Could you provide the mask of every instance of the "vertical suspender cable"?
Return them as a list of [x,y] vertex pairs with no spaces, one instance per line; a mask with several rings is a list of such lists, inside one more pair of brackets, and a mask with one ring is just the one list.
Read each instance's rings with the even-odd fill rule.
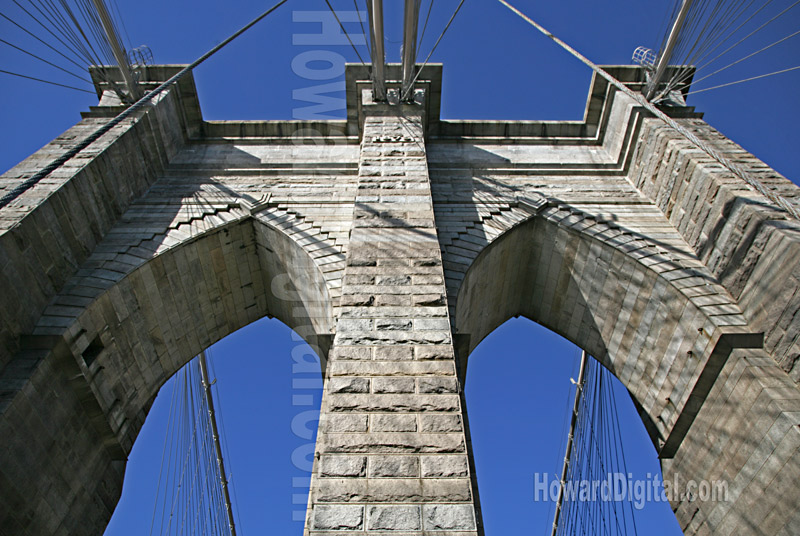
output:
[[579,375],[577,382],[573,408],[567,442],[566,450],[556,505],[555,514],[551,536],[555,536],[557,531],[559,518],[562,506],[567,477],[568,468],[569,469],[572,447],[578,415],[578,411],[585,381],[586,366],[588,361],[586,351],[582,351]]
[[211,386],[208,375],[205,350],[199,355],[199,360],[201,379],[204,390],[207,403],[217,461],[220,473],[220,478],[227,516],[231,534],[232,536],[236,536],[235,526],[233,513],[223,459],[217,424],[215,416]]

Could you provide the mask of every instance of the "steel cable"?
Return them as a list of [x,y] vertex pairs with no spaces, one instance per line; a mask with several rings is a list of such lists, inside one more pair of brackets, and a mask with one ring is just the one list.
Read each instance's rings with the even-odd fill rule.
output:
[[60,167],[106,133],[146,105],[152,101],[155,97],[174,84],[221,49],[289,0],[281,0],[236,32],[214,47],[166,81],[162,83],[156,88],[143,96],[135,103],[131,105],[122,112],[32,176],[13,188],[0,198],[0,209],[6,206],[20,195],[35,185],[41,180]]

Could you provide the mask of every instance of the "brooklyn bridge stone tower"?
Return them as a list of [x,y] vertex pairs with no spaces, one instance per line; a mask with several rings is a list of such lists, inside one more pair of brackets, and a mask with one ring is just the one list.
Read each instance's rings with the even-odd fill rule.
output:
[[[305,531],[308,535],[393,533],[407,535],[476,536],[483,533],[462,388],[470,351],[506,319],[521,314],[577,343],[617,376],[630,392],[661,458],[664,475],[730,482],[727,502],[675,499],[671,506],[686,534],[800,534],[800,340],[800,221],[772,201],[775,194],[796,205],[800,190],[705,123],[691,107],[672,107],[667,112],[696,136],[761,180],[762,192],[735,175],[600,76],[594,77],[582,122],[444,121],[439,118],[442,66],[425,67],[409,100],[394,99],[400,66],[387,65],[388,99],[377,99],[366,67],[352,64],[347,69],[346,121],[203,121],[192,76],[183,79],[0,210],[0,439],[0,531],[4,534],[100,534],[119,498],[126,459],[159,387],[192,357],[231,332],[271,314],[299,332],[322,356],[325,384]],[[120,110],[105,85],[98,82],[100,100],[75,127],[1,177],[8,192]],[[634,66],[606,68],[635,92],[642,88],[643,72]],[[175,66],[147,67],[145,89],[175,74]]]

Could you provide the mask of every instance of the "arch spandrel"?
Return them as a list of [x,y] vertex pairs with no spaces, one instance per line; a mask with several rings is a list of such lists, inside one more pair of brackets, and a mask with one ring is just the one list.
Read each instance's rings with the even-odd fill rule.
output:
[[[220,339],[263,316],[275,317],[297,331],[324,360],[330,345],[335,301],[330,290],[335,286],[336,270],[324,274],[313,254],[328,245],[327,257],[336,256],[335,246],[305,229],[302,247],[296,235],[273,224],[281,211],[275,207],[223,204],[219,206],[189,207],[186,223],[166,225],[160,237],[144,231],[141,217],[123,218],[48,307],[31,336],[26,337],[24,350],[12,359],[12,366],[5,370],[2,386],[19,385],[11,406],[4,406],[3,426],[25,421],[48,452],[32,447],[39,457],[90,459],[96,468],[90,477],[80,464],[40,471],[26,478],[32,489],[45,489],[44,480],[57,477],[83,485],[96,484],[99,490],[83,490],[103,499],[80,503],[92,520],[108,519],[121,491],[122,467],[157,392],[164,382],[190,359]],[[50,414],[48,397],[37,397],[23,404],[26,391],[52,393],[62,411],[73,413],[75,426],[69,430],[42,428],[38,420],[14,416],[22,409]],[[72,492],[63,491],[58,499],[68,505],[73,503]],[[88,513],[105,504],[105,513]],[[60,453],[61,444],[73,455]],[[55,527],[41,527],[42,531],[55,531]],[[136,232],[141,234],[139,241],[131,238]]]
[[[90,382],[100,403],[119,425],[116,435],[125,448],[130,448],[141,422],[127,432],[122,422],[131,423],[165,380],[197,354],[225,336],[264,316],[275,317],[294,329],[320,350],[323,360],[329,346],[333,319],[333,306],[327,282],[314,260],[291,236],[270,224],[268,216],[256,213],[253,217],[246,214],[177,243],[166,239],[152,257],[116,275],[95,270],[75,276],[41,318],[35,333],[54,335],[61,329],[64,339]],[[90,266],[109,256],[116,233],[112,230],[110,237],[86,263]],[[59,303],[76,299],[88,287],[96,291],[85,306],[66,309]],[[131,254],[120,252],[111,263]],[[59,322],[66,324],[63,328],[54,326]]]
[[[455,289],[454,323],[460,355],[467,356],[480,341],[509,318],[521,315],[541,324],[588,351],[624,383],[641,409],[656,446],[665,454],[677,448],[720,367],[733,346],[760,346],[761,335],[748,333],[745,320],[735,303],[709,272],[685,252],[582,211],[552,201],[532,209],[528,202],[510,210],[526,214],[476,252]],[[462,358],[462,378],[468,360]]]

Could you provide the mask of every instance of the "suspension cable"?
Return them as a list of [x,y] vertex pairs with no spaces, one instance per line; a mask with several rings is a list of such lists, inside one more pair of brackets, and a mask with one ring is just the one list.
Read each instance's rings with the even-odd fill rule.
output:
[[166,89],[173,85],[194,69],[242,34],[288,1],[289,0],[281,0],[210,50],[153,90],[144,95],[135,103],[131,105],[121,113],[35,174],[11,190],[0,198],[0,210],[8,204],[79,153],[103,135],[149,103]]
[[583,55],[511,5],[505,0],[497,0],[502,4],[589,67],[596,73],[665,123],[693,144],[771,201],[787,212],[796,219],[800,219],[800,211],[780,195],[765,187],[747,171],[705,143],[694,134],[661,111],[641,95],[633,91]]
[[346,37],[351,46],[360,60],[362,65],[366,65],[363,59],[358,51],[349,34],[344,27],[335,10],[328,0],[325,0],[326,3]]
[[688,94],[689,95],[700,93],[712,90],[730,86],[735,85],[746,82],[768,77],[800,69],[800,66],[795,66],[790,68],[785,69],[740,80],[702,89],[690,91]]
[[[83,92],[95,95],[95,92],[80,88],[38,78],[0,69],[0,73],[2,73],[18,77],[40,82],[61,87]],[[6,204],[1,204],[0,207],[1,208]]]
[[58,54],[71,63],[81,69],[84,69],[84,67],[70,58],[54,47],[20,24],[1,12],[0,13],[0,17],[2,17],[29,35]]
[[[362,19],[360,9],[358,5],[357,0],[353,0],[354,5],[355,9],[361,29],[365,44],[368,42],[367,32]],[[367,49],[371,60],[371,47],[368,46]]]
[[91,81],[87,79],[82,76],[72,72],[59,66],[35,54],[13,44],[1,38],[0,37],[0,42],[17,50],[38,60],[64,72],[78,79],[91,84]]

